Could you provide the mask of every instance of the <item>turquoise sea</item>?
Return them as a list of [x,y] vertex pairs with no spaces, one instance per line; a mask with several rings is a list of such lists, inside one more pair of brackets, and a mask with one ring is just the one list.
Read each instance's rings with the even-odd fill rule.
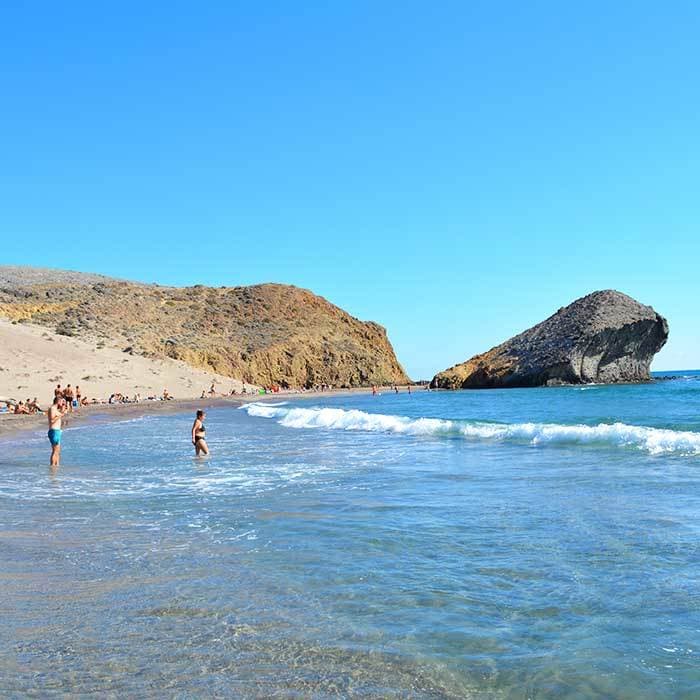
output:
[[413,393],[304,398],[211,409],[206,422],[211,458],[195,460],[188,438],[192,415],[155,415],[112,423],[96,418],[65,431],[63,463],[56,475],[49,474],[46,436],[16,438],[0,445],[0,696],[158,697],[575,698],[700,698],[700,372],[682,372],[680,378],[640,385]]

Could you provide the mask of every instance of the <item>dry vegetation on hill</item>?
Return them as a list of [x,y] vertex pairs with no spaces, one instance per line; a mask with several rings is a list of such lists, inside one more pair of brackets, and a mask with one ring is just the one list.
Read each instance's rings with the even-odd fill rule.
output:
[[320,383],[349,387],[380,383],[406,382],[407,378],[382,327],[372,322],[362,322],[320,297],[306,290],[281,284],[212,288],[200,286],[179,288],[140,284],[70,272],[0,267],[0,315],[18,322],[29,322],[50,328],[60,334],[117,346],[126,352],[151,357],[167,357],[182,360],[192,366],[257,384],[291,386],[308,386]]

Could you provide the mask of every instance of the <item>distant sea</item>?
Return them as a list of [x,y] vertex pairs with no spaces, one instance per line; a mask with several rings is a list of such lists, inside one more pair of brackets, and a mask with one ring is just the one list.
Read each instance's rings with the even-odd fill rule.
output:
[[700,377],[700,370],[666,370],[664,371],[652,371],[651,373],[652,377],[657,379],[672,378],[690,379]]
[[498,698],[700,698],[700,371],[657,373],[679,377],[637,385],[414,393],[309,398],[211,410],[206,421],[211,458],[194,460],[188,437],[192,415],[158,415],[112,423],[83,424],[64,432],[64,463],[56,476],[49,475],[46,437],[5,441],[0,452],[0,694],[152,696]]

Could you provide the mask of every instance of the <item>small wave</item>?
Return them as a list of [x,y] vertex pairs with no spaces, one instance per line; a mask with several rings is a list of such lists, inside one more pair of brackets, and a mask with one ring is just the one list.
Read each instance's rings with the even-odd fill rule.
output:
[[478,440],[526,442],[535,446],[554,444],[586,444],[640,449],[652,454],[700,455],[700,433],[631,425],[618,422],[593,425],[565,425],[549,423],[518,423],[508,424],[428,418],[412,418],[401,416],[369,413],[355,409],[347,410],[336,408],[287,408],[265,404],[250,404],[243,407],[252,417],[275,418],[283,427],[311,429],[318,428],[450,437]]
[[259,413],[254,412],[262,409],[277,408],[287,406],[289,402],[253,402],[239,406],[239,410],[244,410],[248,412],[252,415],[258,415],[262,417],[267,417],[263,416],[264,410]]
[[262,417],[271,418],[276,416],[280,408],[287,404],[283,403],[279,404],[267,403],[259,403],[255,403],[245,404],[239,407],[239,410],[245,410],[251,415],[257,417]]

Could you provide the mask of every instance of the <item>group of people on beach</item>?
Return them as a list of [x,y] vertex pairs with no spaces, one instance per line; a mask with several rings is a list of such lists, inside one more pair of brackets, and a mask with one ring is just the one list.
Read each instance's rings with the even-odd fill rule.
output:
[[142,400],[149,401],[170,401],[174,398],[165,387],[161,396],[153,395],[149,395],[144,399],[139,392],[136,393],[131,396],[118,391],[111,394],[106,402],[95,399],[91,402],[94,404],[101,404],[106,403],[110,405],[117,404],[126,404],[141,403]]
[[[372,396],[376,396],[380,395],[379,389],[376,385],[372,385]],[[398,385],[394,385],[392,388],[395,394],[399,394],[400,392]],[[407,393],[410,394],[412,393],[411,385],[407,385]]]
[[20,401],[16,403],[12,401],[6,401],[4,409],[0,409],[1,412],[15,414],[32,415],[38,413],[43,413],[43,411],[38,404],[36,396],[34,399],[27,398],[26,401]]
[[208,391],[203,389],[199,398],[203,399],[217,397],[225,397],[242,395],[292,394],[314,392],[324,392],[333,390],[334,387],[325,383],[316,385],[309,388],[304,387],[298,388],[294,388],[284,387],[277,384],[273,384],[259,387],[255,386],[247,386],[244,382],[239,393],[235,386],[228,391],[217,391],[215,383],[212,383]]
[[[83,397],[78,386],[73,390],[69,384],[64,390],[58,384],[55,390],[53,403],[47,412],[48,418],[48,437],[51,447],[50,467],[59,467],[63,421],[66,414],[87,403],[87,399]],[[206,441],[206,429],[204,423],[206,415],[204,410],[197,410],[195,419],[191,429],[191,442],[194,447],[196,456],[209,455],[209,448]],[[116,392],[110,398],[109,403],[131,403],[129,399]],[[165,388],[161,400],[172,400],[172,397]],[[209,396],[216,396],[215,385],[212,383],[209,390]],[[372,386],[372,393],[375,397],[379,393],[377,386]],[[36,411],[41,411],[34,398],[32,405]],[[396,385],[392,387],[395,393],[399,394],[399,387]],[[140,394],[133,397],[136,402],[140,401]],[[201,398],[206,398],[206,392],[203,390]],[[411,391],[410,384],[406,389],[410,395]],[[157,401],[159,397],[147,397]],[[246,393],[244,384],[242,393]],[[231,396],[236,393],[232,389]]]
[[[212,382],[208,391],[202,390],[201,394],[200,399],[204,399],[208,397],[222,396],[226,396],[227,394],[220,392],[216,392],[216,387],[214,382]],[[235,387],[233,387],[228,395],[232,396],[237,394]],[[243,392],[241,393],[246,393],[245,385],[243,385]]]
[[115,391],[106,399],[99,399],[95,398],[89,399],[83,395],[79,386],[77,386],[74,391],[69,383],[63,390],[59,384],[54,391],[54,396],[60,396],[64,398],[69,412],[79,409],[82,406],[107,404],[111,405],[116,404],[124,404],[139,403],[143,400],[151,401],[170,401],[174,398],[165,387],[161,396],[154,395],[150,395],[142,399],[140,392],[130,396],[119,391]]
[[70,384],[63,388],[58,383],[54,391],[54,398],[63,398],[69,413],[89,403],[87,397],[83,396],[80,388],[77,384],[74,390]]

